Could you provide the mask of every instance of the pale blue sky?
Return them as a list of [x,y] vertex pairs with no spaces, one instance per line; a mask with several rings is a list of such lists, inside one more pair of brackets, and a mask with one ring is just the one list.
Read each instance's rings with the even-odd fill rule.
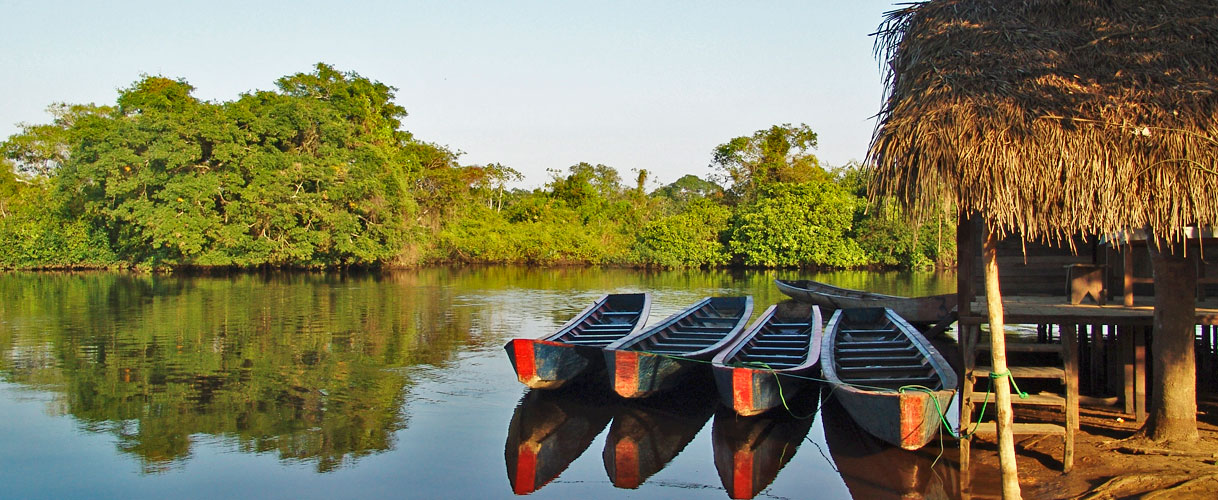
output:
[[707,176],[712,148],[730,139],[778,123],[806,123],[819,134],[818,158],[834,166],[863,157],[882,98],[881,77],[870,36],[893,1],[832,1],[641,2],[629,1],[330,1],[112,1],[0,0],[0,137],[16,133],[19,122],[47,123],[46,107],[53,102],[113,104],[117,91],[147,74],[186,79],[201,99],[227,101],[254,89],[271,89],[278,77],[308,70],[322,61],[398,88],[396,101],[410,112],[403,126],[422,139],[463,151],[462,164],[500,162],[526,174],[525,186],[538,187],[549,179],[545,169],[563,169],[580,161],[607,164],[632,179],[631,169],[646,168],[663,184],[689,173]]

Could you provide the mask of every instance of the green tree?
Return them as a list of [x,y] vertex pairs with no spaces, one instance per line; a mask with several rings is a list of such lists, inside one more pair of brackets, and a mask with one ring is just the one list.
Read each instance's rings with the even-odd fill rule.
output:
[[703,198],[690,200],[684,211],[680,213],[651,220],[644,224],[639,231],[634,247],[638,264],[667,268],[712,267],[725,265],[730,260],[721,235],[728,230],[728,222],[731,216],[730,209]]
[[398,128],[406,111],[392,102],[394,88],[319,63],[314,71],[280,78],[277,91],[254,92],[232,103],[203,103],[192,96],[193,87],[183,81],[147,76],[118,94],[117,107],[107,113],[89,113],[71,124],[73,147],[57,178],[59,193],[73,216],[103,228],[118,254],[134,263],[153,267],[191,265],[214,266],[322,266],[367,265],[387,261],[401,253],[416,211],[411,180],[420,172],[420,152],[427,150]]
[[805,123],[795,127],[788,123],[756,131],[753,135],[737,137],[713,149],[712,166],[721,172],[726,182],[730,184],[728,192],[734,199],[746,202],[753,200],[760,189],[767,184],[776,182],[794,183],[824,180],[827,176],[814,155],[809,152],[817,146],[817,135]]
[[832,182],[822,181],[796,184],[777,183],[763,187],[754,201],[738,208],[730,237],[729,247],[743,265],[757,267],[851,267],[866,264],[866,258],[858,243],[848,236],[856,209],[863,202]]
[[656,190],[653,195],[669,199],[680,204],[684,204],[696,199],[707,198],[716,198],[722,196],[724,191],[722,187],[710,181],[702,179],[692,174],[687,174],[673,182]]

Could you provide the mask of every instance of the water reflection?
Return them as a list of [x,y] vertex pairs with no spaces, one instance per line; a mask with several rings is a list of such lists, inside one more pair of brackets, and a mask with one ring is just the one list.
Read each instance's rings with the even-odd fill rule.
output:
[[960,497],[958,490],[958,468],[949,465],[945,459],[936,456],[939,448],[934,443],[921,450],[909,451],[884,443],[860,428],[840,404],[831,398],[823,403],[821,412],[825,436],[830,454],[853,499],[954,499]]
[[421,363],[444,363],[469,333],[469,317],[436,315],[450,298],[409,281],[363,276],[278,274],[212,278],[189,278],[93,273],[6,275],[0,305],[6,325],[0,336],[6,379],[58,393],[57,413],[75,417],[86,430],[114,434],[119,450],[137,458],[145,472],[162,472],[191,457],[192,442],[200,435],[219,437],[244,452],[275,452],[285,461],[308,462],[324,473],[366,455],[392,449],[395,432],[407,425],[409,377],[398,368]]
[[614,402],[609,391],[586,388],[579,388],[574,390],[529,390],[519,402],[510,422],[505,447],[505,459],[508,478],[514,493],[524,495],[538,490],[557,477],[576,459],[582,454],[610,422]]
[[713,380],[708,373],[699,372],[690,376],[680,388],[641,400],[622,400],[615,413],[602,456],[605,470],[614,486],[627,489],[636,489],[653,475],[661,470],[683,450],[705,425],[713,413],[717,403]]
[[819,385],[813,384],[800,395],[799,401],[793,402],[791,410],[780,408],[752,417],[741,417],[731,409],[721,405],[715,412],[711,435],[716,469],[729,497],[735,499],[752,499],[771,484],[785,465],[790,461],[810,430],[816,415],[819,396]]
[[[531,477],[539,497],[673,497],[724,497],[712,451],[727,419],[705,428],[716,402],[713,393],[691,403],[685,393],[669,393],[664,399],[619,407],[616,398],[593,410],[543,396],[524,397],[501,348],[506,339],[548,334],[602,293],[653,292],[652,319],[660,319],[707,295],[752,295],[759,308],[787,299],[772,284],[773,278],[833,279],[795,272],[711,271],[646,272],[612,269],[440,268],[367,275],[277,273],[187,277],[96,273],[0,273],[0,443],[0,480],[8,497],[107,498],[391,496],[403,492],[426,498],[503,498],[528,489],[520,482],[519,445],[514,465],[504,427],[520,428],[518,436],[543,436],[550,425],[553,442],[537,437],[538,472]],[[820,454],[804,450],[792,459],[789,446],[755,445],[754,463],[789,462],[758,496],[839,498],[850,493]],[[525,423],[556,408],[564,417]],[[800,434],[776,424],[770,434]],[[815,422],[809,438],[824,447]],[[582,418],[586,430],[567,429]],[[506,481],[500,452],[508,459]],[[639,488],[621,491],[612,484]]]

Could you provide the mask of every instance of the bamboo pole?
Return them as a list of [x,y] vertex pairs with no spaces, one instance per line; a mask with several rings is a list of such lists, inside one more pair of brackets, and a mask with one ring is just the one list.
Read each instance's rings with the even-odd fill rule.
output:
[[998,374],[993,383],[997,413],[997,426],[999,458],[1003,491],[1003,498],[1007,500],[1020,499],[1021,495],[1015,459],[1010,385],[1009,381],[1006,357],[1003,308],[1001,298],[997,260],[998,234],[992,229],[988,229],[985,237],[983,253],[985,281],[985,289],[991,337],[992,374]]

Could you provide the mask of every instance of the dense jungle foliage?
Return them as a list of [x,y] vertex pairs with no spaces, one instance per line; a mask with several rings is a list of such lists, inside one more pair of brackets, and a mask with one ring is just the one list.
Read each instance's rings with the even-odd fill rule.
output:
[[407,111],[395,102],[395,88],[319,63],[313,71],[280,78],[276,90],[251,92],[229,102],[199,101],[188,82],[149,75],[120,91],[114,105],[53,105],[50,124],[29,125],[0,144],[0,268],[109,268],[170,269],[192,267],[392,267],[443,263],[568,264],[655,267],[830,267],[950,265],[954,254],[951,221],[910,222],[896,212],[866,206],[866,169],[858,164],[826,169],[812,153],[818,136],[806,125],[783,124],[732,139],[710,150],[716,179],[688,176],[647,193],[648,171],[635,169],[629,182],[613,167],[585,162],[552,174],[546,186],[532,190],[510,189],[509,184],[523,180],[517,171],[501,164],[461,165],[458,153],[415,137],[401,126]]

